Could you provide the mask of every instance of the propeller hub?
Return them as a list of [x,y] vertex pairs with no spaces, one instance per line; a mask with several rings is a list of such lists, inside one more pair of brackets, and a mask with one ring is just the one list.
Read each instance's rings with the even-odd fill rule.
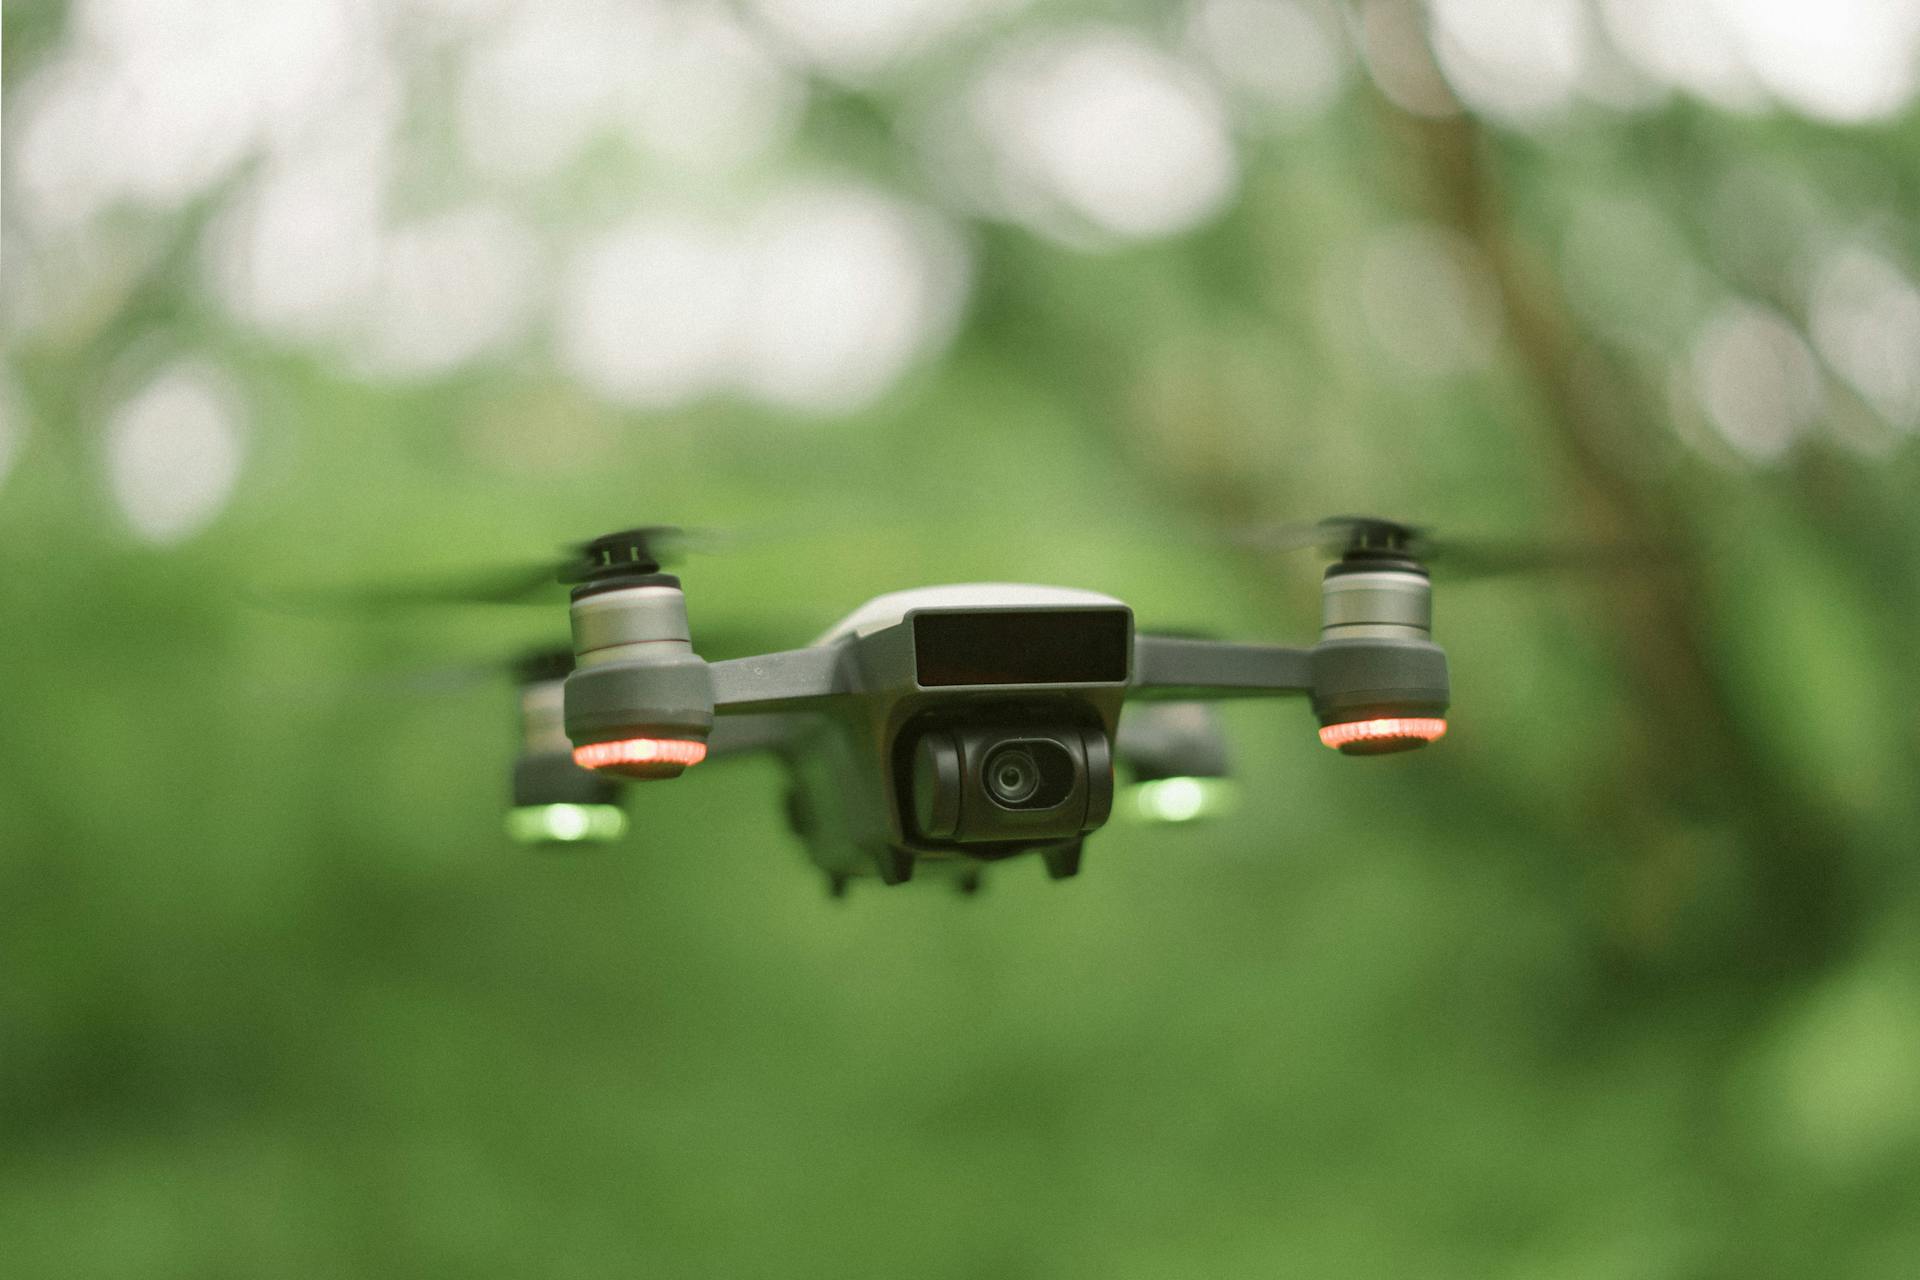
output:
[[1430,543],[1427,534],[1419,528],[1383,518],[1367,516],[1338,516],[1321,521],[1318,526],[1325,549],[1339,557],[1326,571],[1327,576],[1391,569],[1425,575],[1426,571],[1421,561]]
[[649,526],[629,529],[604,535],[578,546],[569,560],[563,563],[557,575],[559,582],[574,584],[573,599],[608,590],[641,585],[679,586],[678,578],[661,572],[664,559],[663,546],[681,535],[681,529],[669,526]]

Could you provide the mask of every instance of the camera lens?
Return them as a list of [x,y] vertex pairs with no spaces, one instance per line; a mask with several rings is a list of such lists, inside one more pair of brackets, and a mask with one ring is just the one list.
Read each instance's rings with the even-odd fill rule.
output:
[[1017,806],[1031,800],[1040,787],[1042,779],[1040,769],[1031,752],[1024,747],[1002,747],[989,756],[984,767],[984,780],[990,796],[1002,805]]

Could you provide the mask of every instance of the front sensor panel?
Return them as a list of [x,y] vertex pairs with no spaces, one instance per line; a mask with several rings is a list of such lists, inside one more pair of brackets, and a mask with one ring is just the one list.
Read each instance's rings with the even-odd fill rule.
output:
[[1128,679],[1131,635],[1130,613],[1123,609],[1082,609],[1078,610],[999,610],[917,613],[912,617],[917,682],[923,687],[1121,683]]

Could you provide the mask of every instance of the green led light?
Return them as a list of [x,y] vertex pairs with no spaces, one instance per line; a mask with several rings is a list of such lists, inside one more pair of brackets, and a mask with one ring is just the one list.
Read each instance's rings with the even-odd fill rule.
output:
[[506,823],[508,834],[516,841],[526,844],[555,843],[603,842],[619,839],[627,831],[627,817],[621,808],[609,805],[550,804],[515,807],[508,812]]
[[1221,815],[1235,807],[1239,799],[1237,785],[1228,778],[1173,777],[1136,784],[1128,790],[1128,799],[1132,813],[1141,820],[1156,823],[1182,823]]

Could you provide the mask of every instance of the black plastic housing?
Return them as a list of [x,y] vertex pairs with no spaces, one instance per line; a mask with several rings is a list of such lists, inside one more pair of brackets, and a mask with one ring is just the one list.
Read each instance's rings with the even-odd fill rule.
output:
[[[926,841],[964,845],[1047,842],[1077,837],[1102,825],[1111,811],[1113,788],[1112,754],[1105,729],[1072,724],[1012,723],[981,720],[926,726],[903,736],[911,743],[911,809],[918,838]],[[1040,777],[1032,795],[1013,800],[996,797],[987,772],[990,762],[1008,752],[1018,752],[1035,764]]]
[[513,765],[512,798],[515,807],[561,804],[590,805],[612,805],[620,803],[621,787],[618,782],[578,767],[568,752],[545,752],[520,756]]

